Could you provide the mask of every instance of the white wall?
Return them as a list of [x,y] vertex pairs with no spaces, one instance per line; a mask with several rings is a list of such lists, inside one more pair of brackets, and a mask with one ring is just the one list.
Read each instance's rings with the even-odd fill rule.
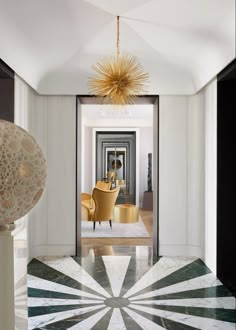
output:
[[204,94],[200,93],[193,96],[160,96],[160,111],[159,116],[160,124],[160,128],[159,144],[160,148],[159,157],[160,162],[159,183],[160,205],[159,203],[160,241],[160,255],[191,255],[203,258],[204,252],[204,149]]
[[216,253],[217,249],[216,234],[217,223],[216,214],[217,203],[216,199],[217,189],[217,171],[216,173],[217,165],[217,80],[215,79],[203,89],[195,95],[188,98],[189,102],[189,115],[188,120],[189,124],[188,151],[189,156],[188,171],[188,220],[189,218],[188,232],[189,242],[193,245],[200,245],[202,252],[202,257],[207,266],[216,274]]
[[47,185],[42,197],[36,206],[27,216],[29,220],[29,232],[30,258],[40,255],[53,255],[57,254],[66,255],[71,255],[75,254],[75,182],[76,128],[75,124],[76,114],[76,98],[67,96],[40,96],[29,87],[26,83],[16,76],[15,101],[15,115],[16,123],[29,131],[36,139],[43,150],[47,161],[48,170],[47,179]]
[[48,168],[47,183],[47,189],[40,203],[32,212],[30,221],[32,222],[30,235],[31,239],[31,250],[32,256],[41,255],[71,255],[75,254],[75,208],[76,202],[75,198],[76,184],[75,179],[76,133],[76,101],[75,97],[63,96],[40,96],[36,95],[34,109],[32,109],[30,116],[30,131],[36,138],[42,146],[46,155]]
[[[31,258],[38,255],[36,251],[35,252],[35,247],[43,244],[47,244],[48,217],[48,178],[48,172],[47,175],[47,181],[45,189],[43,194],[41,198],[29,215],[29,219],[30,233],[29,237],[30,241],[30,254]],[[48,137],[47,132],[48,128],[47,117],[47,100],[45,97],[35,94],[34,103],[29,113],[29,131],[35,138],[41,147],[43,151],[48,165]]]
[[217,200],[216,201],[217,193],[217,123],[217,83],[216,79],[210,83],[206,86],[205,91],[205,206],[205,262],[208,267],[216,274],[216,248],[217,244],[216,240],[217,238],[216,234],[217,226],[216,216]]
[[160,96],[159,107],[159,196],[159,210],[160,252],[161,255],[184,255],[188,254],[187,219],[187,149],[188,127],[188,99],[184,96]]
[[160,203],[159,207],[160,223],[160,255],[193,255],[202,258],[212,271],[216,273],[216,154],[217,142],[216,138],[217,116],[217,83],[215,79],[198,93],[192,96],[160,96],[160,171],[159,175],[160,185]]
[[205,229],[204,225],[205,215],[205,155],[204,151],[205,147],[205,94],[203,90],[197,94],[189,97],[188,98],[188,140],[187,151],[188,155],[187,174],[188,181],[187,188],[187,243],[193,253],[199,251],[198,255],[202,257],[204,256],[204,237]]
[[[30,110],[34,107],[35,93],[33,89],[24,82],[21,78],[16,75],[15,76],[15,81],[14,114],[14,123],[19,126],[28,131],[29,131],[29,116]],[[29,235],[30,229],[29,218],[30,212],[20,219],[23,223],[24,222],[27,229],[26,231],[27,233],[27,238],[31,235]],[[27,239],[28,246],[27,248],[28,260],[29,262],[30,258],[30,246],[29,239]]]

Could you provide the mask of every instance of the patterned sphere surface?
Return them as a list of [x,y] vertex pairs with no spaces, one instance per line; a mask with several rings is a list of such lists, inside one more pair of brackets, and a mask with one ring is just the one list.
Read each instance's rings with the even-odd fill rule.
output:
[[46,182],[46,176],[47,168],[45,159],[42,151],[35,139],[27,132],[25,130],[14,124],[6,121],[0,120],[0,226],[2,226],[13,222],[26,214],[33,208],[40,198],[43,192]]

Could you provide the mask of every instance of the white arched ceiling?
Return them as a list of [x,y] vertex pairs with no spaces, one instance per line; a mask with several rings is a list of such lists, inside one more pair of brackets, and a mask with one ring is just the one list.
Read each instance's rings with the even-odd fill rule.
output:
[[88,77],[93,74],[91,66],[106,56],[115,54],[116,40],[116,15],[121,15],[120,30],[120,41],[121,51],[126,51],[138,56],[150,77],[148,94],[193,94],[199,90],[230,62],[235,58],[235,0],[137,0],[121,1],[107,0],[20,0],[0,0],[0,57],[20,75],[24,80],[41,94],[58,94],[71,95],[88,93],[87,86]]

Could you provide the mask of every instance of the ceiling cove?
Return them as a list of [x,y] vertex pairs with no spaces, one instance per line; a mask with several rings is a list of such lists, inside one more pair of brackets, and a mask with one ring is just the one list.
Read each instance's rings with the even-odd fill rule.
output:
[[40,94],[69,95],[88,94],[87,80],[92,74],[91,66],[99,61],[104,57],[114,54],[116,47],[116,16],[120,14],[120,45],[121,49],[137,56],[141,61],[145,71],[149,73],[148,94],[158,94],[185,95],[194,94],[204,86],[235,58],[235,0],[131,0],[127,1],[93,0],[20,0],[0,0],[0,58],[8,64],[11,68]]

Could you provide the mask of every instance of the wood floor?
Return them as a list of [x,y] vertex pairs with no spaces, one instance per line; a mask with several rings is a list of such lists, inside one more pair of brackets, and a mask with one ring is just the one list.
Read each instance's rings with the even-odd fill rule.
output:
[[88,254],[90,250],[94,251],[95,255],[112,255],[112,247],[117,246],[152,246],[153,242],[153,232],[152,228],[153,220],[153,215],[152,211],[148,211],[140,209],[140,216],[150,236],[151,237],[145,238],[82,238],[82,251],[81,251],[83,256]]

